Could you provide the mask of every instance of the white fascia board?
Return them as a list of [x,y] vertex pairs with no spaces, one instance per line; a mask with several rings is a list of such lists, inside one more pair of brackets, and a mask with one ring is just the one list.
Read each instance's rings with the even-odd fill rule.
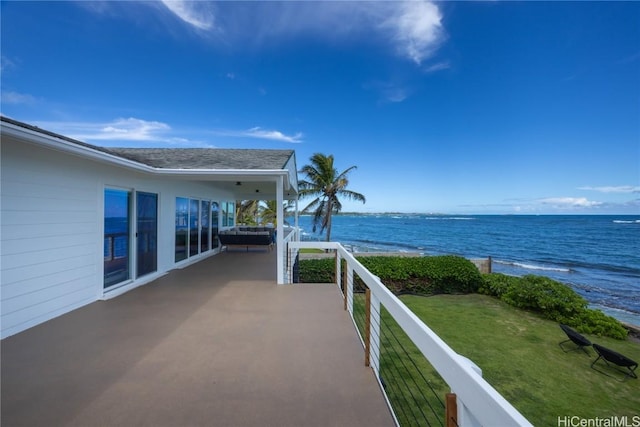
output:
[[58,138],[8,123],[1,123],[2,133],[25,142],[42,146],[51,149],[75,155],[132,169],[145,172],[153,172],[154,169],[146,165],[103,152]]
[[276,177],[282,175],[286,175],[288,171],[277,169],[265,169],[261,170],[255,169],[181,169],[159,168],[150,168],[160,174],[175,175],[200,175],[204,174],[226,176],[232,177],[237,175],[256,176],[263,176]]
[[182,176],[201,176],[205,175],[212,176],[234,177],[239,175],[272,178],[275,182],[278,176],[285,175],[285,190],[289,189],[290,184],[287,169],[248,170],[242,169],[174,169],[156,168],[137,162],[81,145],[9,123],[2,122],[0,128],[2,133],[19,140],[63,152],[114,165],[152,174]]
[[176,169],[152,168],[154,172],[160,175],[179,176],[210,176],[230,178],[229,180],[237,179],[239,177],[251,177],[262,178],[268,180],[277,181],[277,177],[282,176],[284,177],[284,189],[285,191],[289,189],[290,185],[289,175],[287,170],[277,169],[265,169],[261,170],[251,169]]

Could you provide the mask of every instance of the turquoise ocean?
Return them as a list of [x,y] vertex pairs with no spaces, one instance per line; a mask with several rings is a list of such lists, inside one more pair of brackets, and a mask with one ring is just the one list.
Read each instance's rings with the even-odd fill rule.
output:
[[[470,258],[493,258],[493,271],[518,276],[529,274],[543,275],[567,284],[573,288],[593,306],[625,322],[640,326],[640,215],[436,215],[414,214],[343,214],[334,216],[331,240],[340,242],[355,252],[417,252],[424,255],[454,254]],[[324,240],[323,236],[312,233],[311,216],[300,216],[299,224],[303,231],[303,240]]]

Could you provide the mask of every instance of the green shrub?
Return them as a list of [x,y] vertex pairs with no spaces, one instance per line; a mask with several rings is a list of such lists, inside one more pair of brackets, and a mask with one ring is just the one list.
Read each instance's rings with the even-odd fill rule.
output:
[[519,285],[509,287],[506,292],[502,295],[501,299],[513,306],[533,311],[544,313],[548,319],[565,323],[587,308],[587,301],[566,285],[543,276],[527,275],[520,278]]
[[[529,275],[518,277],[495,273],[481,276],[474,264],[464,258],[455,256],[406,257],[366,256],[357,258],[371,273],[378,277],[392,291],[398,293],[412,293],[424,295],[447,293],[467,293],[476,292],[496,297],[515,307],[539,313],[548,319],[571,326],[584,333],[621,339],[626,339],[627,331],[618,320],[599,311],[587,308],[587,301],[567,285],[542,276]],[[300,260],[300,281],[308,283],[335,283],[335,258]],[[355,290],[363,290],[364,286],[361,280],[355,276],[354,284]]]
[[[405,292],[429,295],[441,293],[466,293],[475,292],[482,281],[482,277],[475,266],[468,260],[461,257],[453,256],[414,257],[365,256],[357,258],[373,275],[378,276],[383,283],[391,290],[395,292]],[[323,282],[332,281],[335,274],[334,259],[323,259],[321,260],[304,260],[300,262],[300,282]],[[362,282],[356,278],[355,283],[358,289]]]
[[449,256],[436,256],[423,258],[424,268],[428,275],[428,279],[431,283],[433,289],[432,293],[469,293],[476,292],[482,282],[482,277],[477,268],[471,261],[461,257],[448,255]]
[[503,294],[512,287],[517,286],[517,282],[519,282],[521,278],[514,276],[510,276],[502,274],[487,274],[483,276],[483,281],[478,290],[478,293],[501,298]]
[[335,258],[323,258],[321,259],[313,259],[301,260],[299,263],[299,275],[301,283],[335,283]]
[[587,301],[576,293],[573,289],[564,284],[545,277],[532,275],[517,277],[494,273],[483,276],[483,283],[477,292],[497,297],[515,307],[540,313],[548,319],[574,327],[581,332],[620,339],[625,339],[628,331],[616,319],[606,315],[600,311],[587,308]]
[[578,314],[576,318],[566,323],[576,328],[580,332],[602,336],[606,336],[622,340],[626,339],[628,332],[617,319],[607,315],[601,311],[588,308]]

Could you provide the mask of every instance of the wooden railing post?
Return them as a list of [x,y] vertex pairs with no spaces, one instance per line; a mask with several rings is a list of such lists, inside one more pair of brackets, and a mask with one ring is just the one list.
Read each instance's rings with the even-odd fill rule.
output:
[[371,292],[368,287],[365,292],[365,339],[364,337],[365,345],[365,366],[369,367],[370,365],[371,336]]
[[457,418],[457,401],[455,393],[446,393],[445,410],[445,417],[446,415],[445,426],[448,427],[458,427]]

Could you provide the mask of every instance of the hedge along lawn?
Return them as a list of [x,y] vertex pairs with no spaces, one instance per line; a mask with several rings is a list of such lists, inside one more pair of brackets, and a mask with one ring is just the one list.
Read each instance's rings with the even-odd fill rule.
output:
[[[622,382],[591,369],[590,365],[597,356],[592,348],[588,348],[589,356],[581,351],[563,352],[558,343],[567,338],[557,323],[542,318],[535,314],[512,307],[495,298],[477,294],[463,295],[440,295],[428,297],[402,296],[401,300],[455,351],[469,358],[482,369],[484,378],[530,421],[537,426],[558,426],[558,417],[602,418],[627,415],[630,423],[634,416],[640,416],[640,380],[630,378]],[[640,344],[629,340],[624,341],[584,334],[591,341],[619,352],[640,363]]]

